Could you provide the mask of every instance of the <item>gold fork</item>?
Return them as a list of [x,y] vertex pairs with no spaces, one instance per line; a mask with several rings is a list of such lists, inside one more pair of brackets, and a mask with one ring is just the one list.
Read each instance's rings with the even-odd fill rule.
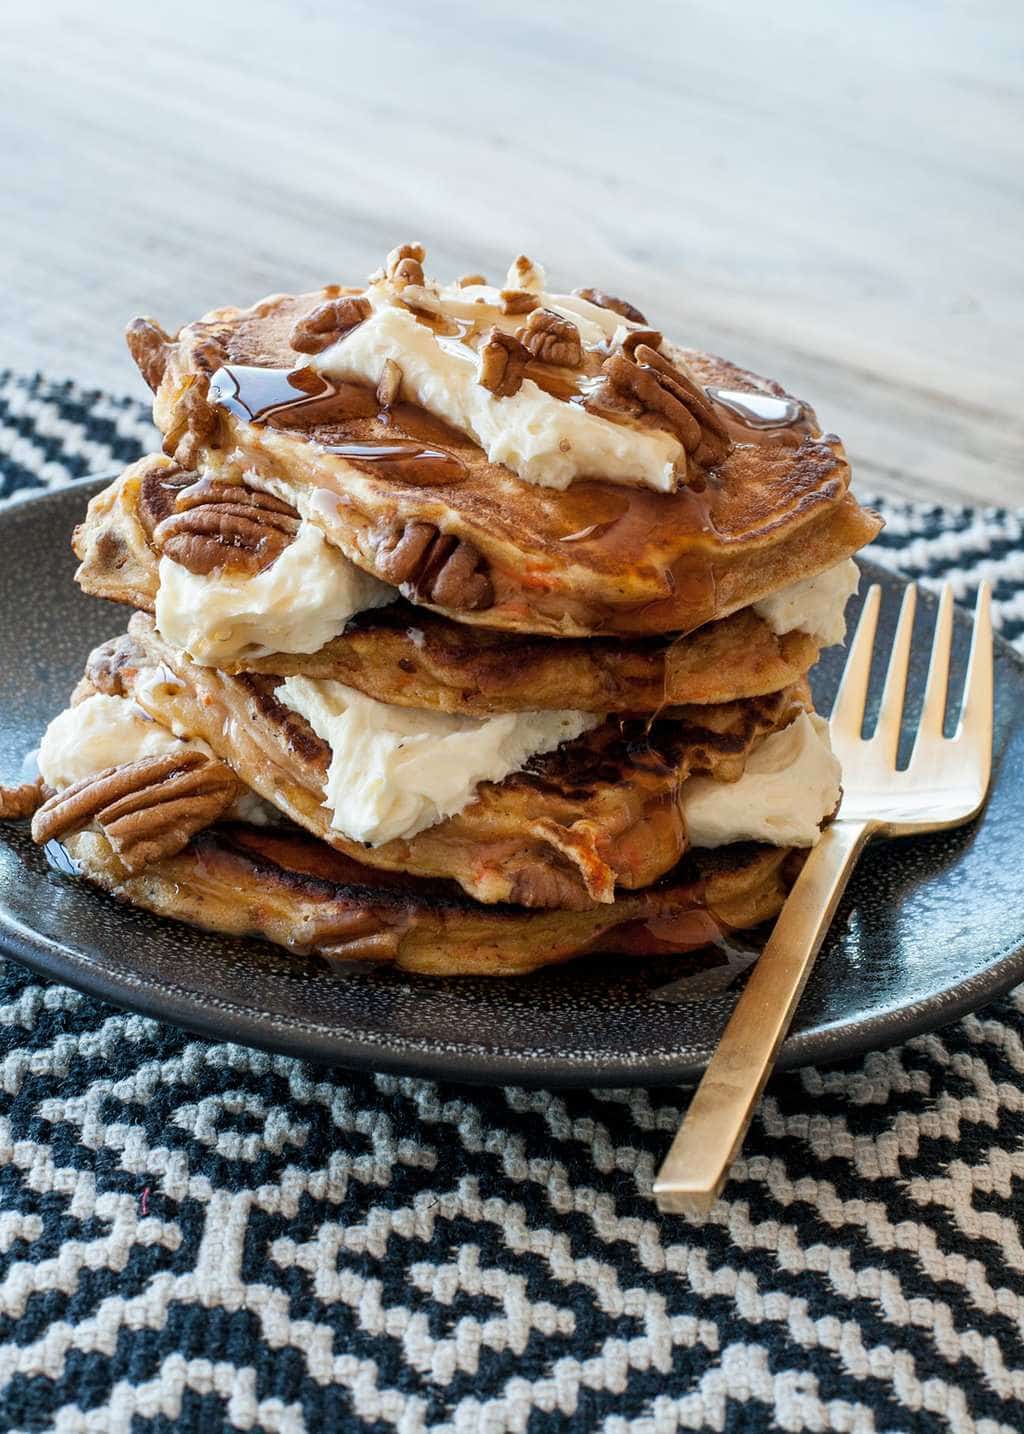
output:
[[665,1212],[698,1213],[708,1211],[722,1190],[849,877],[866,843],[876,836],[901,837],[959,826],[975,816],[984,803],[990,779],[993,721],[993,680],[991,598],[988,583],[979,592],[960,719],[953,737],[945,738],[944,727],[953,624],[952,590],[947,583],[940,599],[922,710],[909,764],[903,771],[896,768],[916,603],[916,587],[906,588],[875,727],[871,738],[861,738],[881,597],[877,584],[869,590],[830,719],[830,739],[843,768],[844,795],[838,815],[811,852],[739,999],[653,1186],[657,1205]]

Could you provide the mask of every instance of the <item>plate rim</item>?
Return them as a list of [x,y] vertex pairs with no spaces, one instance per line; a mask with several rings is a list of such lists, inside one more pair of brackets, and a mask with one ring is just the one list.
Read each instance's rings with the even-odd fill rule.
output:
[[[636,1053],[633,1059],[611,1054],[599,1064],[567,1051],[554,1055],[467,1046],[439,1049],[439,1043],[396,1038],[387,1043],[323,1028],[292,1018],[242,1007],[219,996],[215,1007],[203,1008],[200,993],[175,984],[102,966],[67,943],[43,936],[0,909],[0,953],[11,956],[37,974],[125,1010],[167,1023],[209,1041],[236,1043],[330,1067],[354,1071],[377,1071],[449,1082],[533,1087],[600,1088],[694,1084],[704,1071],[706,1061],[674,1052]],[[983,971],[976,970],[945,990],[909,1005],[891,1005],[866,1016],[787,1035],[775,1067],[779,1070],[856,1058],[947,1025],[1004,995],[1024,978],[1024,937],[995,955]],[[44,493],[20,497],[0,508],[0,524],[23,517],[29,507],[46,505],[111,481],[109,473],[80,479]],[[911,580],[868,559],[858,558],[866,576],[905,585]],[[1024,676],[1024,656],[997,633],[997,650]],[[224,1030],[225,1014],[234,1028]]]

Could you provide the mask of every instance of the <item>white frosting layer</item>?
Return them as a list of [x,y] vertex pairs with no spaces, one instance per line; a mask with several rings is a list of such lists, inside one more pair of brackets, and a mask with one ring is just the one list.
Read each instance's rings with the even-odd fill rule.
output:
[[599,723],[599,716],[572,711],[522,712],[480,719],[404,709],[372,699],[338,682],[290,677],[276,691],[280,700],[304,717],[331,749],[332,757],[325,785],[325,806],[330,810],[332,827],[373,847],[397,838],[407,838],[459,812],[472,800],[477,786],[484,781],[498,782],[522,767],[531,755],[548,752]]
[[397,597],[397,591],[354,566],[311,522],[303,522],[294,541],[264,570],[252,576],[218,571],[200,576],[165,555],[160,559],[156,614],[157,629],[170,642],[188,652],[198,663],[214,666],[246,657],[257,658],[276,652],[314,653],[344,629],[346,622],[358,611],[386,605]]
[[732,784],[704,777],[692,777],[682,786],[682,804],[690,843],[696,847],[717,847],[740,841],[758,841],[780,846],[811,847],[820,837],[819,823],[834,810],[840,795],[841,767],[830,747],[827,722],[815,714],[802,713],[790,726],[769,736],[751,752],[742,776]]
[[[489,460],[507,467],[525,481],[562,490],[583,476],[671,491],[677,486],[676,465],[685,463],[685,450],[673,435],[661,429],[636,429],[601,418],[575,403],[553,397],[528,378],[511,397],[498,398],[478,382],[480,359],[473,349],[456,338],[440,337],[406,308],[398,305],[390,285],[377,283],[366,292],[373,307],[372,316],[309,363],[337,378],[378,382],[389,358],[402,368],[402,394],[472,437],[486,452]],[[494,326],[510,331],[525,323],[525,316],[502,315],[498,291],[482,285],[464,289],[423,291],[448,317],[477,317],[485,328]],[[619,316],[571,296],[540,294],[541,302],[578,325],[584,346],[592,346],[627,326]]]
[[798,582],[754,603],[753,610],[779,635],[794,631],[802,631],[818,638],[823,647],[843,642],[846,634],[845,606],[859,585],[859,569],[851,557],[815,576]]
[[[149,756],[184,748],[185,744],[160,725],[147,717],[140,707],[125,698],[95,693],[75,706],[65,710],[51,721],[40,743],[37,760],[40,773],[48,786],[59,790],[99,771]],[[204,751],[210,750],[201,743],[192,743]]]
[[[200,739],[181,739],[147,716],[143,709],[129,699],[103,694],[94,694],[75,706],[67,709],[52,720],[40,744],[36,758],[39,773],[50,787],[59,790],[102,770],[166,752],[199,750],[212,757],[211,749]],[[244,791],[225,815],[230,819],[260,825],[274,824],[282,819],[279,812],[252,792]],[[170,673],[155,673],[151,682],[176,681]]]

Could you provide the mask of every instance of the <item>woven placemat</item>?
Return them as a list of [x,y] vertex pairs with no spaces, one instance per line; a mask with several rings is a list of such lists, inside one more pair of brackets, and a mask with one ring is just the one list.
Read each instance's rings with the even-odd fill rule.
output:
[[[229,1044],[209,1044],[39,980],[11,962],[0,964],[0,1428],[102,1434],[189,1431],[573,1431],[650,1434],[679,1430],[1018,1431],[1024,1428],[1024,1254],[1018,1210],[1024,1166],[1024,1000],[1019,993],[945,1031],[839,1066],[773,1078],[725,1198],[702,1223],[658,1217],[649,1199],[653,1175],[684,1105],[673,1090],[558,1093],[469,1089],[404,1078],[333,1073]],[[143,405],[61,384],[0,374],[0,503],[133,459],[152,435]],[[965,601],[983,575],[994,581],[997,619],[1011,640],[1024,636],[1024,573],[1020,516],[1006,511],[881,502],[889,526],[872,554],[929,583],[950,577]]]

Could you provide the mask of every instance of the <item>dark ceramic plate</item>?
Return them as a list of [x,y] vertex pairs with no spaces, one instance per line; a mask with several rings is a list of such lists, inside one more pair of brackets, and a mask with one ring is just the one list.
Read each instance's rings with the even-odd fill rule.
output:
[[[322,961],[292,956],[260,942],[219,938],[134,910],[50,869],[22,826],[0,826],[0,947],[47,977],[213,1038],[243,1042],[327,1063],[500,1084],[619,1085],[694,1081],[703,1069],[734,1000],[727,964],[696,966],[692,957],[623,964],[595,957],[516,981],[414,978],[386,970],[334,969]],[[1024,662],[1002,641],[996,648],[997,690],[995,775],[991,800],[981,820],[954,833],[872,847],[860,865],[814,972],[781,1056],[782,1066],[827,1061],[893,1042],[950,1021],[1024,980],[1024,918],[1018,849],[1024,826]],[[124,626],[118,609],[82,595],[75,586],[68,538],[97,482],[20,504],[0,513],[0,776],[13,777],[52,715],[64,706],[90,648]],[[884,586],[882,632],[890,635],[903,583],[869,563],[864,573]],[[910,687],[920,692],[935,603],[925,596]],[[820,665],[815,684],[819,706],[828,709],[843,657],[834,649]],[[970,623],[958,614],[955,659],[961,671]]]

